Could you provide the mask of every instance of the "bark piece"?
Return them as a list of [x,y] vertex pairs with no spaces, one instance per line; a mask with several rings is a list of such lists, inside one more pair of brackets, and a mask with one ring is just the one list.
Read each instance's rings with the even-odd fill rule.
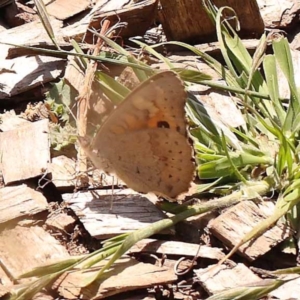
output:
[[[51,81],[61,75],[61,74],[65,64],[64,59],[45,56],[20,57],[10,60],[6,58],[8,51],[12,46],[1,44],[4,43],[21,44],[35,42],[50,41],[44,28],[40,22],[32,22],[6,31],[1,33],[0,42],[0,66],[4,69],[0,74],[1,89],[0,90],[0,99],[7,99],[8,103],[11,97],[32,89],[37,86]],[[50,21],[55,32],[59,32],[60,23]],[[58,33],[58,42],[60,41]]]
[[5,113],[0,115],[0,121],[1,119],[0,126],[0,131],[4,131],[3,132],[11,130],[25,126],[30,124],[30,122],[24,119],[17,116],[14,110],[10,110],[12,111],[5,112]]
[[1,168],[4,180],[6,184],[13,182],[43,175],[46,171],[50,160],[49,140],[48,131],[48,120],[40,120],[42,121],[35,122],[14,130],[7,131],[0,134],[0,151],[2,158],[2,164]]
[[58,214],[54,214],[47,218],[45,224],[53,229],[58,229],[58,230],[66,232],[71,233],[74,228],[76,220],[71,216],[64,213],[60,213]]
[[300,279],[299,275],[293,274],[291,274],[283,277],[286,280],[291,279],[297,277],[299,277],[294,280],[292,280],[286,283],[270,293],[269,296],[273,297],[276,299],[284,300],[297,299],[299,298],[300,290]]
[[200,269],[194,271],[199,281],[199,282],[210,295],[221,291],[225,289],[232,288],[240,286],[244,286],[248,284],[255,283],[261,279],[256,275],[248,268],[243,264],[238,264],[230,267],[225,265],[212,265],[205,269]]
[[17,218],[22,217],[26,217],[31,216],[47,209],[48,204],[45,198],[41,193],[34,190],[30,188],[23,184],[24,185],[5,187],[0,190],[0,224],[4,223]]
[[[250,230],[263,221],[273,213],[275,206],[273,202],[262,202],[261,204],[257,205],[251,201],[244,201],[229,209],[211,222],[210,222],[209,226],[212,233],[225,244],[232,247],[239,243]],[[252,261],[256,259],[284,240],[291,236],[294,232],[289,227],[279,222],[277,224],[269,229],[259,237],[246,243],[239,248],[238,253]]]
[[46,0],[45,3],[47,10],[48,14],[62,21],[67,19],[73,16],[90,8],[91,6],[91,1],[87,0],[79,0],[75,1],[69,0],[57,0],[53,1],[51,0]]
[[83,286],[86,280],[90,278],[90,276],[95,275],[98,270],[99,272],[99,267],[94,270],[71,272],[57,280],[55,284],[59,286],[58,290],[61,296],[67,299],[103,299],[107,297],[129,291],[148,287],[161,284],[166,284],[176,281],[177,277],[172,270],[164,267],[158,267],[151,264],[138,262],[136,260],[124,257],[116,261],[112,269],[105,273],[102,279],[98,280],[87,287]]
[[36,56],[32,57],[22,57],[16,58],[10,61],[5,62],[0,58],[1,61],[5,66],[10,65],[6,68],[11,70],[10,71],[1,73],[0,76],[1,85],[3,88],[0,92],[0,99],[7,99],[8,102],[11,96],[14,96],[30,90],[36,87],[49,82],[55,79],[60,76],[64,67],[65,63],[63,59],[59,58],[43,56]]
[[266,28],[279,28],[284,29],[292,25],[297,23],[299,19],[300,9],[300,4],[298,0],[283,0],[279,1],[275,0],[257,0],[258,5],[260,9],[260,12],[264,21]]
[[104,19],[110,20],[112,26],[117,23],[128,23],[127,27],[120,29],[116,29],[116,34],[123,38],[127,38],[139,35],[143,35],[153,22],[155,17],[158,1],[156,0],[144,0],[136,3],[126,0],[127,1],[113,0],[109,1],[103,0],[98,2],[91,12],[84,18],[78,22],[69,26],[65,27],[63,31],[65,38],[72,38],[80,42],[84,39],[86,41],[91,43],[93,39],[93,34],[87,30],[89,29],[98,30],[101,28],[101,21]]
[[199,251],[197,257],[212,259],[220,260],[224,257],[224,253],[219,248],[215,248],[209,247],[205,245],[201,245],[199,249],[199,245],[195,244],[173,241],[166,241],[150,239],[144,239],[135,244],[129,251],[129,253],[145,252],[150,253],[157,253],[169,255],[189,256],[193,257],[197,254],[198,248]]
[[56,299],[52,296],[44,293],[39,293],[35,295],[34,296],[32,300],[54,300]]
[[76,163],[71,159],[65,156],[61,155],[52,159],[52,161],[49,166],[49,170],[51,173],[51,179],[54,185],[60,190],[65,190],[74,189],[74,188],[76,184]]
[[16,228],[4,230],[0,233],[0,257],[2,262],[14,277],[16,277],[37,267],[42,265],[52,263],[64,259],[69,258],[69,254],[65,248],[59,244],[59,242],[42,228],[37,226],[31,227],[26,227],[16,226]]
[[[216,40],[215,25],[210,20],[203,8],[202,0],[190,0],[192,1],[179,0],[175,1],[171,0],[161,0],[161,10],[158,11],[160,21],[164,29],[167,39],[170,40],[182,41],[194,44],[199,43]],[[256,0],[251,0],[243,1],[243,5],[237,0],[226,1],[222,0],[215,0],[214,3],[217,7],[228,6],[234,9],[237,15],[241,25],[241,31],[239,31],[239,35],[243,37],[260,37],[264,30],[264,26]],[[224,13],[229,13],[228,10]]]
[[[88,192],[73,194],[64,194],[63,198],[75,212],[86,229],[91,235],[93,237],[100,239],[105,239],[123,233],[128,232],[142,228],[148,225],[165,218],[164,214],[158,209],[157,209],[153,203],[148,200],[149,196],[143,196],[138,194],[131,190],[127,189],[128,190],[97,190]],[[170,230],[164,232],[170,234]]]

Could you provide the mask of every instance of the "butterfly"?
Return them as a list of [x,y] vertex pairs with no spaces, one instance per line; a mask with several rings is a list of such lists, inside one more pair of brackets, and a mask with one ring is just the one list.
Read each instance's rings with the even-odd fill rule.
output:
[[193,159],[193,152],[187,134],[187,126],[184,108],[187,96],[183,83],[176,73],[169,71],[163,71],[151,77],[136,87],[108,117],[93,138],[87,137],[79,137],[80,145],[95,167],[108,173],[112,173],[125,182],[128,187],[142,193],[152,192],[173,201],[178,196],[188,190],[193,179],[195,170]]

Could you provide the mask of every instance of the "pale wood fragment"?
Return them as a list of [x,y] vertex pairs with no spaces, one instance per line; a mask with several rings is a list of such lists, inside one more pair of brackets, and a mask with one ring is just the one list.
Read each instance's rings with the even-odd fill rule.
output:
[[[65,202],[68,203],[75,212],[86,229],[91,235],[93,237],[100,239],[110,238],[111,237],[123,233],[139,229],[165,218],[164,214],[151,202],[149,200],[150,195],[140,195],[131,190],[127,189],[125,190],[96,190],[88,192],[84,192],[73,194],[65,194],[62,196]],[[169,233],[173,232],[169,230],[163,233]],[[153,199],[157,199],[154,195]]]
[[288,280],[294,278],[296,279],[289,281],[275,290],[269,293],[269,297],[274,297],[275,299],[286,300],[294,299],[298,299],[300,294],[300,279],[299,275],[295,274],[291,274],[283,277],[285,278],[283,279]]
[[201,245],[199,250],[199,245],[195,244],[188,243],[175,241],[168,241],[149,239],[145,239],[136,243],[129,251],[129,253],[156,253],[168,255],[188,256],[193,257],[197,254],[197,257],[220,260],[225,256],[221,249],[217,248],[210,247],[205,245]]
[[63,155],[56,157],[52,159],[51,163],[49,165],[49,172],[51,172],[51,179],[54,185],[60,190],[67,190],[74,189],[74,188],[76,184],[76,165],[75,161]]
[[[133,259],[124,257],[118,260],[110,270],[104,274],[103,278],[91,284],[87,287],[84,286],[85,281],[98,272],[100,267],[91,270],[70,272],[56,281],[55,286],[58,286],[58,290],[61,296],[67,299],[72,299],[76,298],[85,299],[103,299],[107,297],[129,291],[148,287],[161,284],[167,284],[175,281],[177,278],[173,271],[168,268],[155,266],[151,264],[138,262]],[[103,262],[99,265],[102,266]]]
[[11,65],[10,70],[13,72],[5,72],[0,74],[0,78],[1,84],[3,88],[0,92],[0,99],[7,99],[9,102],[9,98],[32,89],[36,87],[51,81],[55,79],[61,75],[65,64],[64,60],[60,58],[51,57],[47,56],[34,56],[32,57],[19,57],[14,59],[7,62],[0,58],[1,63]]
[[75,1],[69,0],[54,0],[56,1],[48,0],[44,0],[47,10],[48,14],[60,20],[65,20],[73,16],[90,8],[91,8],[91,1],[87,0],[79,0]]
[[[63,70],[65,64],[64,59],[45,56],[20,57],[10,60],[6,59],[8,51],[12,46],[2,44],[4,43],[21,44],[42,41],[50,41],[44,28],[40,22],[33,22],[10,29],[1,33],[0,42],[0,63],[1,67],[8,70],[0,73],[0,80],[1,84],[0,95],[0,99],[5,99],[9,100],[11,97],[32,89],[35,87],[48,82],[60,76]],[[54,28],[58,33],[61,23],[57,21],[52,23],[52,19],[51,22]],[[58,41],[60,40],[58,36]]]
[[300,4],[298,0],[283,0],[279,1],[275,0],[257,0],[258,5],[265,25],[268,28],[276,28],[285,29],[298,21],[300,12]]
[[156,0],[143,0],[138,2],[133,5],[129,5],[125,6],[125,4],[132,4],[134,3],[127,0],[118,0],[108,1],[104,0],[99,2],[87,16],[78,22],[64,28],[63,30],[65,38],[72,38],[81,43],[83,39],[86,41],[92,43],[93,37],[92,33],[88,32],[87,28],[98,30],[101,28],[101,21],[104,19],[110,20],[111,25],[122,22],[122,24],[127,23],[127,27],[121,26],[121,30],[116,28],[116,33],[124,38],[127,38],[139,35],[143,35],[153,22],[155,17],[158,1]]
[[52,296],[48,294],[42,293],[43,292],[36,294],[33,298],[32,300],[54,300],[56,299]]
[[[250,230],[270,216],[271,216],[274,211],[275,206],[273,202],[263,202],[257,205],[251,201],[243,201],[223,213],[218,217],[209,223],[209,227],[212,233],[225,244],[232,247],[239,243]],[[259,237],[246,243],[239,248],[238,253],[252,261],[264,254],[281,242],[289,237],[293,235],[293,229],[279,222],[277,224],[269,229]]]
[[29,124],[31,123],[29,121],[19,117],[20,116],[17,116],[14,110],[10,110],[12,111],[8,111],[3,114],[0,115],[0,120],[1,120],[0,125],[0,129],[2,132],[12,130]]
[[[179,0],[175,1],[171,0],[160,0],[162,9],[158,11],[160,21],[163,27],[168,40],[182,41],[194,44],[204,42],[216,40],[215,25],[210,20],[203,8],[202,0],[195,0],[191,1]],[[234,9],[241,25],[241,31],[239,31],[239,35],[246,37],[260,37],[264,30],[264,26],[256,0],[251,0],[243,1],[243,6],[239,0],[233,0],[229,1],[221,0],[215,0],[214,3],[217,7],[228,6]]]
[[248,284],[255,283],[261,279],[256,275],[248,268],[243,264],[237,264],[232,266],[220,265],[212,265],[204,269],[194,270],[195,273],[199,282],[210,295],[221,291],[226,289],[240,286],[244,286]]
[[37,226],[31,227],[25,227],[17,226],[11,229],[6,229],[0,232],[0,259],[5,266],[14,277],[17,277],[22,274],[31,270],[36,267],[46,264],[52,263],[64,259],[69,258],[69,255],[67,251],[58,241],[42,228]]
[[47,209],[48,204],[45,198],[41,193],[30,188],[23,184],[24,185],[5,187],[0,190],[0,224],[4,223],[17,218],[22,217],[31,216]]
[[13,182],[43,175],[47,172],[48,164],[50,161],[50,156],[48,126],[48,121],[47,119],[32,123],[16,129],[0,133],[0,146],[1,160],[2,164],[1,168],[4,180],[6,184]]
[[54,213],[48,217],[45,223],[46,225],[55,230],[59,230],[65,232],[71,233],[74,228],[76,220],[71,216],[66,214],[67,213],[60,213],[56,214]]

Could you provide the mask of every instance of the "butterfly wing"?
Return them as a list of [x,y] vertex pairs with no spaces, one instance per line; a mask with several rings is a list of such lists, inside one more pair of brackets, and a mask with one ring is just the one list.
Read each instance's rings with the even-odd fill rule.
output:
[[113,112],[100,129],[91,143],[81,143],[85,151],[96,167],[108,172],[114,173],[130,187],[141,192],[155,192],[172,198],[188,189],[194,174],[194,165],[192,161],[192,150],[187,139],[186,125],[184,107],[186,99],[186,95],[183,84],[174,72],[166,71],[155,75],[136,88]]
[[170,71],[164,71],[153,76],[140,85],[130,93],[110,116],[100,129],[95,140],[100,141],[102,136],[112,133],[116,135],[142,129],[155,128],[169,128],[177,131],[186,136],[186,125],[184,108],[187,96],[182,82],[174,72]]

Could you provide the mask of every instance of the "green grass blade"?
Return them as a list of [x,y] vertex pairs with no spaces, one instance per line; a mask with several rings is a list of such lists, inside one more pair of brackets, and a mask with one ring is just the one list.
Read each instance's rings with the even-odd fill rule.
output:
[[265,74],[266,80],[267,85],[270,97],[274,106],[278,120],[278,126],[282,126],[286,117],[286,113],[279,99],[279,90],[277,73],[276,66],[276,61],[274,55],[266,55],[263,62],[263,66]]
[[300,99],[295,82],[295,78],[293,64],[290,50],[288,42],[286,38],[284,38],[273,42],[273,48],[275,57],[280,67],[288,82],[290,90],[291,96],[286,118],[283,127],[284,132],[292,131],[297,124],[294,123],[296,117],[299,113]]

